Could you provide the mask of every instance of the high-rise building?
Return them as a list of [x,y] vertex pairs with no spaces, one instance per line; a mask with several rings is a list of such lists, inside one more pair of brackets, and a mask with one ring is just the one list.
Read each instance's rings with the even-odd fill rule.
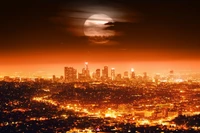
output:
[[108,66],[104,66],[104,69],[102,71],[102,78],[104,79],[108,79]]
[[59,81],[60,82],[64,82],[65,81],[64,76],[60,76]]
[[124,74],[124,78],[127,79],[129,78],[128,71],[125,71]]
[[68,82],[72,82],[76,81],[77,77],[77,70],[72,67],[65,67],[64,69],[65,81]]
[[143,80],[146,82],[148,79],[147,72],[144,72],[143,75]]
[[131,68],[131,79],[135,79],[135,73],[134,68]]
[[144,72],[143,74],[143,78],[147,78],[147,72]]
[[79,74],[78,79],[83,81],[87,81],[90,80],[91,76],[90,78],[90,73],[88,65],[88,62],[85,62],[85,65],[83,69],[82,68],[82,72],[83,73]]
[[88,66],[88,62],[85,62],[85,68],[84,66],[86,74],[88,74],[89,70]]
[[88,62],[85,62],[85,74],[86,78],[90,78],[90,74],[88,64]]
[[52,81],[55,82],[56,82],[56,76],[54,74],[52,77]]
[[159,73],[157,73],[154,77],[154,81],[157,85],[160,81],[161,77]]
[[111,80],[115,80],[115,68],[112,68],[111,71]]
[[95,77],[97,77],[95,72],[92,72],[92,79],[98,79]]
[[96,69],[96,79],[100,79],[100,72],[101,70],[100,69]]
[[60,80],[63,80],[65,78],[62,76],[60,76]]
[[78,80],[81,81],[85,81],[85,75],[81,73],[78,73]]
[[88,62],[85,62],[85,70],[86,70],[90,69],[88,67]]
[[116,79],[116,81],[121,81],[122,77],[122,75],[121,74],[117,74]]
[[86,76],[86,72],[84,67],[82,70],[82,74],[85,76]]

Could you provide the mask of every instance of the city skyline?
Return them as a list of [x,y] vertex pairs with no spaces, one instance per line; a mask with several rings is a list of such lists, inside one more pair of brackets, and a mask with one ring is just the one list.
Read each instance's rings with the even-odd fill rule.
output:
[[[89,61],[90,71],[91,69],[90,74],[91,74],[97,70],[95,69],[99,69],[102,70],[104,66],[108,66],[110,68],[108,69],[115,68],[117,72],[117,74],[122,74],[126,71],[131,71],[131,68],[134,68],[137,73],[140,74],[147,72],[152,75],[153,75],[157,73],[168,73],[168,71],[173,70],[174,70],[179,73],[185,73],[183,72],[192,73],[199,73],[200,71],[199,72],[198,62],[194,61],[194,62],[187,63],[183,62],[177,62],[177,61],[173,63],[169,62],[139,62],[133,63],[125,62],[122,64],[115,62],[117,63],[103,63],[99,64],[91,62],[91,64]],[[25,69],[21,69],[21,65],[11,65],[10,67],[6,65],[4,66],[0,66],[1,71],[0,72],[0,76],[15,76],[18,74],[17,73],[22,75],[19,76],[26,77],[32,77],[32,75],[39,75],[45,77],[45,78],[50,77],[53,75],[60,76],[64,76],[63,69],[63,67],[73,67],[77,69],[77,72],[81,72],[84,65],[84,62],[80,63],[74,64],[67,64],[69,65],[63,64],[49,64],[35,65],[34,67],[31,65],[22,65],[27,67]],[[110,70],[109,73],[110,75]]]
[[[197,62],[192,62],[187,64],[182,67],[181,64],[186,64],[183,62],[184,63],[179,62],[175,62],[176,65],[172,64],[174,63],[164,62],[156,62],[150,63],[146,62],[130,63],[122,63],[124,64],[117,63],[113,63],[113,65],[108,65],[110,63],[104,63],[100,64],[90,62],[91,69],[90,67],[92,73],[93,72],[97,69],[95,68],[103,69],[103,67],[107,65],[111,68],[116,68],[119,73],[123,73],[123,72],[128,70],[132,68],[136,69],[139,73],[147,72],[150,73],[164,73],[172,69],[177,71],[178,72],[185,71],[192,72],[196,72],[198,73],[199,71]],[[2,65],[0,67],[1,70],[0,73],[1,76],[14,76],[14,73],[22,73],[26,75],[35,73],[40,72],[44,72],[48,75],[55,75],[59,76],[63,75],[63,73],[62,68],[66,66],[71,66],[75,67],[80,73],[84,63],[83,61],[82,63],[72,64],[67,64],[69,65],[63,64],[49,64],[35,65],[33,68],[32,65],[27,65],[27,64],[24,66],[28,66],[24,69],[21,69],[21,65],[14,65],[16,66],[10,65],[11,66],[4,65],[6,66]],[[153,64],[152,66],[149,64]]]

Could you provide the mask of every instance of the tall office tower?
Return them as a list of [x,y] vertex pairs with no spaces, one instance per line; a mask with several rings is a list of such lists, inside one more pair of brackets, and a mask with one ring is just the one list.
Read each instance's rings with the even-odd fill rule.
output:
[[111,71],[111,80],[115,80],[115,68],[112,68]]
[[104,79],[108,79],[108,66],[104,66],[104,69],[102,71],[102,78]]
[[147,78],[147,72],[142,73],[144,74],[143,77],[143,78]]
[[127,79],[129,78],[128,71],[125,71],[124,74],[124,78]]
[[144,72],[143,75],[143,80],[146,81],[148,80],[147,72]]
[[90,76],[88,65],[88,62],[85,62],[85,70],[86,78],[89,78]]
[[96,69],[96,79],[100,79],[100,69]]
[[85,62],[85,70],[86,70],[90,69],[88,67],[88,62]]
[[65,81],[68,82],[72,82],[76,81],[77,77],[77,70],[72,67],[65,67],[64,69]]
[[53,75],[52,80],[54,82],[56,82],[56,77],[57,76]]
[[121,81],[122,78],[120,77],[122,77],[121,74],[117,74],[116,79],[116,81]]
[[78,80],[80,81],[84,81],[85,79],[85,75],[82,73],[78,73]]
[[93,71],[91,77],[92,75],[92,79],[96,79],[96,73],[94,72]]
[[82,70],[82,75],[86,76],[86,71],[84,67]]
[[135,73],[134,68],[131,68],[131,79],[135,79]]
[[154,77],[154,81],[157,85],[158,84],[161,78],[160,74],[158,72]]

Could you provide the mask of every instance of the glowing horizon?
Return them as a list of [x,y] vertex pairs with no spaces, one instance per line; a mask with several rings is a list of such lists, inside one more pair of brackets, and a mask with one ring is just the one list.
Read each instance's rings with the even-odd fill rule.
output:
[[[131,72],[132,68],[134,68],[134,72],[137,74],[143,74],[141,73],[146,72],[149,74],[163,73],[167,73],[171,70],[175,70],[175,73],[180,72],[196,72],[196,73],[200,72],[198,65],[199,66],[200,65],[200,61],[182,61],[162,62],[158,61],[160,62],[110,62],[100,63],[92,62],[88,62],[88,66],[91,73],[96,71],[96,69],[100,69],[102,70],[104,66],[108,66],[110,74],[111,69],[115,67],[116,74],[122,74],[126,71]],[[85,62],[80,62],[80,63],[50,64],[29,64],[5,65],[1,65],[0,68],[0,76],[8,76],[23,75],[29,76],[34,75],[47,75],[44,77],[52,77],[52,75],[61,76],[65,75],[64,74],[64,67],[68,66],[77,69],[77,72],[81,72],[83,70],[81,69],[85,67]]]

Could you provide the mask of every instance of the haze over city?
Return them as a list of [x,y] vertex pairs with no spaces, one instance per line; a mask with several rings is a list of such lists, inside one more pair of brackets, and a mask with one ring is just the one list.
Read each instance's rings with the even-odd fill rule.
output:
[[[92,65],[97,66],[109,65],[111,67],[118,67],[125,62],[127,68],[132,67],[136,67],[146,72],[150,68],[143,69],[144,63],[151,68],[154,66],[160,66],[160,69],[175,69],[179,67],[182,69],[196,69],[200,62],[199,41],[200,36],[199,31],[200,30],[198,13],[199,9],[197,5],[198,1],[165,1],[161,2],[157,1],[123,1],[119,0],[115,1],[95,0],[79,1],[81,0],[69,1],[48,1],[19,1],[10,3],[5,1],[1,5],[1,27],[0,38],[1,72],[9,73],[9,70],[14,71],[12,67],[16,66],[16,71],[28,70],[24,72],[35,70],[36,71],[43,71],[44,66],[48,66],[49,72],[60,75],[62,70],[58,71],[62,67],[55,67],[63,63],[63,67],[69,65],[80,65],[76,68],[81,68],[81,64],[87,61]],[[112,37],[111,39],[104,39],[103,43],[89,39],[88,35],[100,33],[96,35],[104,35],[104,31],[109,32]],[[98,15],[95,21],[89,17],[96,14]],[[89,28],[86,24],[94,23]],[[102,24],[97,22],[103,22]],[[97,24],[95,28],[93,26]],[[138,64],[142,62],[140,66]]]

